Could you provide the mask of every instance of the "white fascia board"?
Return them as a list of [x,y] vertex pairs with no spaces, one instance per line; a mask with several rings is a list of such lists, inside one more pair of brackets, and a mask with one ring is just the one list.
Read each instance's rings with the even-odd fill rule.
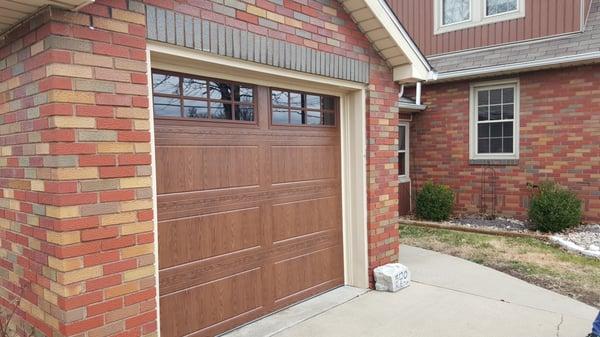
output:
[[[395,15],[384,0],[363,0],[365,4],[379,21],[388,34],[409,60],[410,64],[409,69],[404,66],[394,68],[394,81],[404,83],[418,81],[426,81],[435,78],[435,73],[427,60],[412,40],[409,35],[400,23]],[[404,68],[397,70],[395,68]]]

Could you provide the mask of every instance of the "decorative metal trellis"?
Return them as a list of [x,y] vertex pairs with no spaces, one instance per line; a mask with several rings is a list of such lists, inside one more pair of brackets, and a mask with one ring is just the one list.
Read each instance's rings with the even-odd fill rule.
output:
[[490,166],[484,166],[481,173],[481,188],[479,208],[481,215],[487,218],[492,219],[496,218],[497,190],[497,182],[498,178],[497,173],[494,167]]

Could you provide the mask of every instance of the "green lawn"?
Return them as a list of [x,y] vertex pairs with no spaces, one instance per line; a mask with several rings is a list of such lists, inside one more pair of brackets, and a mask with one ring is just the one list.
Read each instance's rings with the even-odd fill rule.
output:
[[594,306],[600,307],[600,260],[569,253],[552,244],[532,238],[508,237],[404,225],[400,225],[400,242],[404,244],[432,250],[462,258],[499,270],[526,281],[571,297]]

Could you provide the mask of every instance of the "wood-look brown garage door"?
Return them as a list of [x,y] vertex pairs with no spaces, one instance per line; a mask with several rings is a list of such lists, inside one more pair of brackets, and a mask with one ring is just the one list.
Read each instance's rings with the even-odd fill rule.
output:
[[155,71],[153,75],[158,205],[158,242],[161,334],[165,337],[178,336],[213,336],[316,294],[343,284],[339,119],[337,98]]

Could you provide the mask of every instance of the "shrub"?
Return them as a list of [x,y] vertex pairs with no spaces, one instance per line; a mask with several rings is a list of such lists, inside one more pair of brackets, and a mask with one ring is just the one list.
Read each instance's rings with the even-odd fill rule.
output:
[[416,199],[416,213],[417,217],[427,220],[438,221],[447,220],[452,213],[454,200],[454,195],[451,189],[447,185],[436,184],[432,182],[427,182],[417,194]]
[[539,190],[532,197],[528,212],[530,222],[539,230],[543,232],[558,232],[563,230],[580,224],[582,216],[582,211],[581,209],[582,203],[574,193],[551,182],[546,182],[539,185]]

